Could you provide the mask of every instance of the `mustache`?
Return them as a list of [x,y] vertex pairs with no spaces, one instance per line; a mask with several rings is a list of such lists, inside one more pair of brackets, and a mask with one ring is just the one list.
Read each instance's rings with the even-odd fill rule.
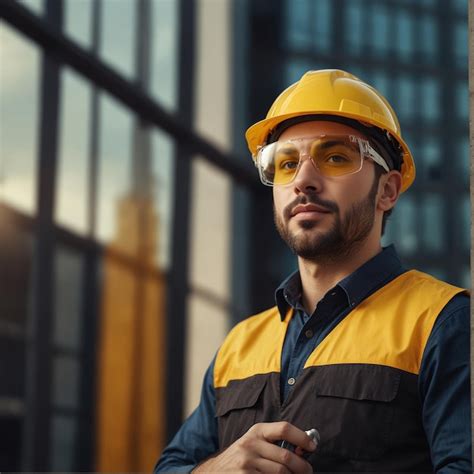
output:
[[331,212],[339,213],[339,209],[338,205],[334,202],[321,199],[317,194],[313,193],[303,194],[297,197],[297,198],[284,208],[283,214],[285,218],[285,220],[289,220],[291,216],[293,208],[298,205],[313,204],[320,206],[326,209]]

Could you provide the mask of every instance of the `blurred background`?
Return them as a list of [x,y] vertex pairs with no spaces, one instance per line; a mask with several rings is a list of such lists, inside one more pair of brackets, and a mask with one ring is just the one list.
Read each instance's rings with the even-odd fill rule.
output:
[[470,245],[467,0],[1,0],[0,33],[0,469],[32,471],[150,471],[167,441],[198,403],[202,376],[228,329],[241,319],[273,305],[273,291],[297,263],[274,231],[270,188],[260,186],[243,137],[247,126],[263,118],[277,94],[309,69],[344,68],[382,91],[399,114],[403,135],[414,153],[417,169],[416,183],[401,199],[387,225],[384,245],[394,242],[408,268],[413,266],[460,286],[470,287],[469,253]]

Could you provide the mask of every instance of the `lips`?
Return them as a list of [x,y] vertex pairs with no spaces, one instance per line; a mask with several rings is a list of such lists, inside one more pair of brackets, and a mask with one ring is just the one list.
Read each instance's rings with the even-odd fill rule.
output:
[[304,213],[328,213],[331,212],[326,209],[326,208],[313,204],[306,204],[304,205],[298,205],[294,207],[291,213],[291,217],[293,217],[299,214]]

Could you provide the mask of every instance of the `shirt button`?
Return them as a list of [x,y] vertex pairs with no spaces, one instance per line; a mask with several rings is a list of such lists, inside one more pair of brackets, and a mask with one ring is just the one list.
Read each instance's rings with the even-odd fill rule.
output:
[[307,329],[309,330],[306,330],[305,334],[306,338],[310,339],[311,338],[313,337],[313,331],[311,329]]
[[295,378],[292,377],[288,379],[288,383],[290,386],[294,385],[296,381],[295,382]]

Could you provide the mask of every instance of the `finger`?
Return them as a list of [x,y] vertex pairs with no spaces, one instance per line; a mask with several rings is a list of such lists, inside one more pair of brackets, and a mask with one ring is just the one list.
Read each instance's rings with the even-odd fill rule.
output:
[[274,423],[264,423],[260,424],[260,432],[264,439],[272,442],[280,440],[285,440],[296,446],[300,447],[306,451],[313,452],[316,448],[316,446],[312,439],[302,430],[287,422],[276,422]]
[[293,473],[298,472],[308,472],[308,468],[312,466],[304,459],[298,456],[294,453],[286,449],[277,446],[267,441],[259,440],[255,440],[253,446],[254,452],[259,457],[282,465]]
[[260,458],[256,460],[255,459],[254,464],[258,472],[266,473],[283,474],[292,474],[290,470],[285,466],[277,462],[262,458]]

